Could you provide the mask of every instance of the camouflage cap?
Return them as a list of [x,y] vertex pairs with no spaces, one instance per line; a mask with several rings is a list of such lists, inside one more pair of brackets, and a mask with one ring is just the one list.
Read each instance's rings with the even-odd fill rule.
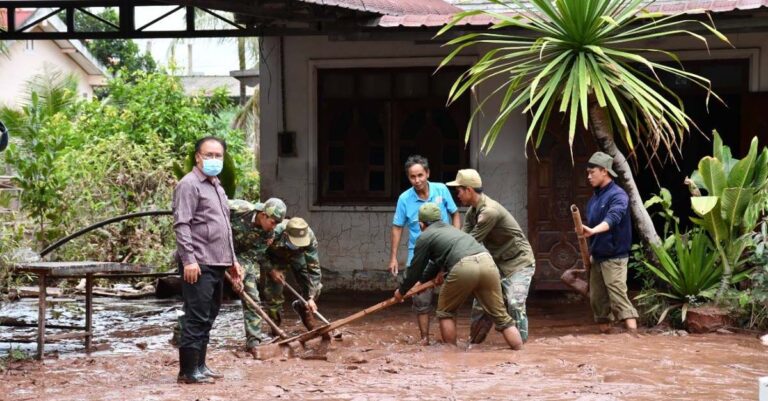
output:
[[613,157],[605,153],[597,151],[593,154],[588,161],[588,165],[591,167],[600,167],[606,169],[612,177],[617,177],[617,173],[612,169],[613,161]]
[[420,222],[428,222],[426,223],[437,221],[441,219],[441,211],[438,205],[431,202],[427,202],[419,208],[418,218]]
[[256,209],[257,206],[253,203],[249,202],[245,200],[237,199],[229,199],[227,202],[230,210],[236,213],[246,213]]
[[309,245],[311,241],[308,223],[303,218],[297,217],[293,217],[288,221],[285,232],[287,233],[289,241],[294,245],[298,247],[304,247]]
[[263,212],[268,216],[274,219],[276,223],[280,223],[286,215],[287,209],[286,205],[281,199],[277,198],[269,198],[264,204]]

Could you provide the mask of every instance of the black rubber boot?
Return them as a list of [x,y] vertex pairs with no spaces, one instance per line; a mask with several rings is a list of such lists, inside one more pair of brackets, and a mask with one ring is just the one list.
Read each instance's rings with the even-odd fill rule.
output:
[[201,374],[197,369],[199,353],[198,351],[192,348],[179,348],[179,355],[180,371],[177,380],[178,383],[189,384],[205,384],[214,383],[213,379]]
[[225,377],[221,374],[211,370],[206,363],[207,345],[206,343],[201,350],[198,357],[198,362],[197,369],[199,373],[207,377],[215,379],[219,379]]

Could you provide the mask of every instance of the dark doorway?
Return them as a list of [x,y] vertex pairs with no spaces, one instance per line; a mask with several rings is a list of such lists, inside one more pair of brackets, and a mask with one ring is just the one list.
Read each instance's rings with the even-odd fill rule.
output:
[[[702,61],[687,61],[683,63],[686,71],[711,79],[713,90],[724,100],[725,106],[714,98],[710,98],[708,110],[706,103],[706,91],[686,80],[661,77],[665,84],[682,99],[686,112],[697,126],[700,132],[693,128],[691,133],[685,136],[682,148],[682,155],[675,155],[678,167],[669,161],[660,167],[656,165],[656,176],[645,166],[643,157],[640,157],[640,168],[635,170],[637,184],[644,201],[660,191],[660,186],[668,189],[672,195],[674,212],[680,218],[681,228],[690,227],[690,193],[682,181],[696,169],[701,158],[712,153],[712,131],[717,130],[726,145],[730,146],[735,157],[742,155],[741,124],[742,97],[749,91],[749,60],[742,59]],[[663,226],[660,221],[656,221],[657,230],[661,230]]]

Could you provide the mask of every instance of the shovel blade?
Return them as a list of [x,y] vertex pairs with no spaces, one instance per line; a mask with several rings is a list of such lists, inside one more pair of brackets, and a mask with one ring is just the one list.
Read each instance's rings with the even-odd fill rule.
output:
[[573,268],[565,271],[560,277],[563,282],[572,288],[585,297],[589,298],[589,286],[587,282],[579,277],[578,274],[584,270],[578,269],[573,269]]

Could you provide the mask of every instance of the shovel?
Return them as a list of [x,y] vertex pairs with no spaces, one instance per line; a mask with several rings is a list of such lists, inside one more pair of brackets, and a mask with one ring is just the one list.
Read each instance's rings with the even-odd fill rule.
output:
[[[277,333],[281,340],[289,338],[288,336],[269,316],[260,306],[260,305],[251,298],[245,291],[242,290],[237,293],[241,299],[253,308],[262,319],[267,322],[271,329],[276,333]],[[288,345],[293,353],[299,352],[300,343],[292,343]],[[235,283],[227,271],[225,274],[226,278],[232,283]],[[257,347],[262,349],[263,347]]]
[[[308,301],[296,290],[283,279],[282,284],[301,302],[308,308]],[[323,316],[317,309],[314,313],[323,323],[327,325],[331,322]],[[339,339],[342,337],[341,331],[336,333],[333,333],[333,337]]]
[[[369,315],[396,304],[401,303],[394,297],[393,297],[365,309],[347,317],[317,328],[311,331],[286,339],[280,340],[275,344],[284,345],[296,342],[303,344],[312,339],[316,338]],[[430,281],[414,286],[408,293],[403,296],[403,300],[410,298],[428,289],[436,286],[435,281],[430,279]]]
[[589,298],[589,285],[587,281],[579,277],[579,273],[585,273],[588,280],[589,274],[589,270],[591,266],[588,246],[583,231],[583,227],[580,212],[577,206],[573,203],[570,207],[575,228],[578,240],[579,249],[584,267],[579,269],[575,267],[566,270],[560,277],[562,281],[585,297]]

